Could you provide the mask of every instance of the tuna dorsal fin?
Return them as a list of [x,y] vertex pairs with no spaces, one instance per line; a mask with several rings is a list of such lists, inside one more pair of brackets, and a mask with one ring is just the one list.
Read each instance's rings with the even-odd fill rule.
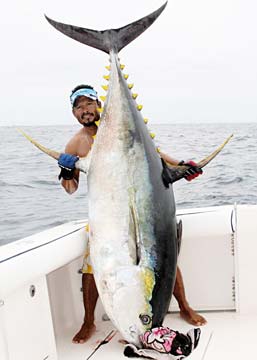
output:
[[[161,158],[163,166],[162,178],[165,186],[168,187],[170,183],[171,184],[183,178],[185,174],[189,167],[184,165],[180,166],[173,166],[167,163],[162,159]],[[228,143],[233,136],[233,134],[232,134],[212,153],[208,156],[197,163],[197,164],[199,168],[203,168],[205,166],[219,154],[227,143]]]
[[147,16],[140,19],[128,25],[121,28],[115,29],[111,29],[100,31],[94,30],[61,23],[55,21],[51,19],[45,15],[47,21],[59,31],[75,40],[87,45],[98,49],[108,53],[113,50],[118,53],[119,51],[131,42],[147,29],[158,17],[162,12],[166,6],[168,1],[157,10]]

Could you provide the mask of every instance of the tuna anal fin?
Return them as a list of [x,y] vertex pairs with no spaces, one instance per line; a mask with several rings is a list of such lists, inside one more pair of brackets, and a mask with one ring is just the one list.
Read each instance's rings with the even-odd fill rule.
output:
[[40,150],[53,158],[57,160],[59,159],[60,153],[53,150],[47,148],[42,145],[35,140],[22,130],[21,129],[17,129],[21,134],[35,146]]
[[86,157],[81,158],[75,163],[75,167],[81,171],[87,174],[88,172],[91,161],[91,157],[92,151],[89,151],[89,152]]
[[[59,159],[60,153],[45,147],[35,140],[22,130],[21,129],[17,129],[21,134],[35,146],[40,150],[46,154],[57,160]],[[75,165],[77,169],[81,170],[83,172],[87,174],[91,159],[91,150],[86,157],[81,158],[77,161]]]

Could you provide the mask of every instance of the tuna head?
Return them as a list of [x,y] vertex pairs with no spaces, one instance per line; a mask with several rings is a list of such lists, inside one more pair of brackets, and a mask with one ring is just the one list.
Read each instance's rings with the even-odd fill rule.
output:
[[152,327],[152,308],[150,304],[150,300],[152,295],[152,290],[154,286],[154,272],[148,269],[134,265],[128,265],[126,266],[121,266],[106,273],[101,275],[97,280],[99,290],[101,299],[110,318],[126,341],[139,345],[139,336]]

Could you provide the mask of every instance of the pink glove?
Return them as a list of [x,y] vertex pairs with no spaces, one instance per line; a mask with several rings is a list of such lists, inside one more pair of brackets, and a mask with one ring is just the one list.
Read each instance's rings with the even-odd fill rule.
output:
[[184,178],[188,181],[190,181],[197,177],[203,173],[202,169],[198,167],[197,163],[191,160],[190,160],[186,162],[182,161],[177,165],[181,165],[188,166],[188,168],[186,172],[185,173]]

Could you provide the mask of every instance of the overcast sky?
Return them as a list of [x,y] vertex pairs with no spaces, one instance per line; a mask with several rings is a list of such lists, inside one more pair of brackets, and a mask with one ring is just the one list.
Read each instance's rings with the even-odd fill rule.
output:
[[[143,114],[155,123],[204,122],[257,122],[257,2],[252,0],[169,0],[167,8],[150,28],[120,53],[121,60],[126,66],[125,72],[129,74],[129,81],[135,84],[134,91],[139,93],[138,102],[144,105]],[[105,93],[100,87],[106,81],[101,77],[107,73],[108,55],[98,50],[90,48],[71,39],[58,32],[48,24],[44,17],[44,13],[57,21],[98,30],[121,27],[146,15],[155,10],[165,2],[161,0],[100,0],[96,1],[78,0],[46,0],[42,1],[28,0],[8,0],[3,3],[1,9],[0,34],[1,38],[0,95],[1,100],[0,117],[0,125],[42,125],[57,124],[70,125],[76,121],[72,116],[69,101],[69,95],[72,88],[81,83],[87,83],[95,86],[101,96]]]

